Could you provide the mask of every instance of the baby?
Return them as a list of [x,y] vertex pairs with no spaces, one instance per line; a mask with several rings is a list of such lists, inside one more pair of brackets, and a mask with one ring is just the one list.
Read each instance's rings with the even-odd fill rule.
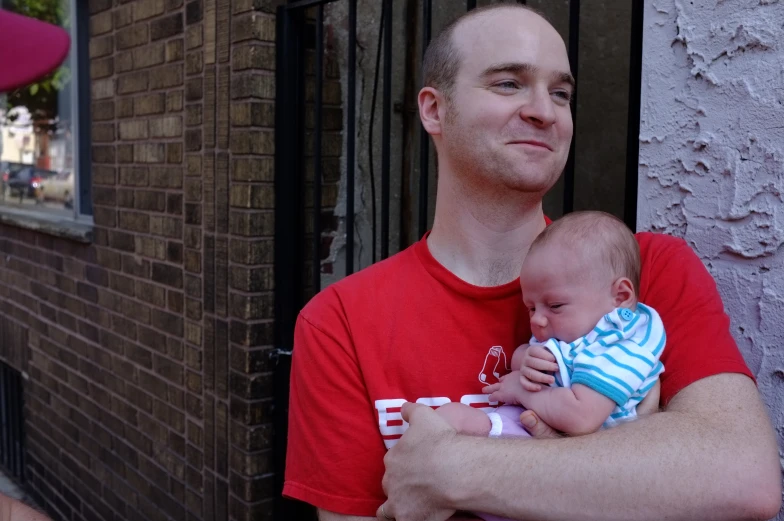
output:
[[518,347],[512,358],[512,371],[498,382],[483,389],[494,400],[507,404],[488,414],[462,404],[452,403],[439,407],[438,412],[462,433],[487,436],[529,436],[519,422],[521,406],[532,411],[553,428],[569,435],[583,435],[635,417],[638,404],[649,394],[658,402],[658,379],[664,369],[659,359],[665,344],[665,336],[661,319],[655,310],[637,301],[640,273],[640,249],[631,231],[617,218],[601,212],[576,212],[567,215],[547,227],[533,242],[522,266],[520,281],[533,335],[529,343]]
[[[520,277],[524,303],[528,309],[533,336],[529,343],[517,348],[512,358],[512,372],[482,390],[493,400],[507,404],[489,413],[458,403],[447,403],[436,410],[460,433],[496,437],[530,436],[520,423],[521,406],[532,411],[553,428],[569,435],[587,434],[635,417],[638,405],[646,398],[658,402],[659,376],[664,369],[659,359],[665,344],[665,336],[661,319],[655,310],[637,301],[641,263],[638,243],[630,230],[617,218],[601,212],[575,212],[567,215],[547,227],[533,242],[523,264]],[[501,521],[500,516],[478,513],[486,521]]]

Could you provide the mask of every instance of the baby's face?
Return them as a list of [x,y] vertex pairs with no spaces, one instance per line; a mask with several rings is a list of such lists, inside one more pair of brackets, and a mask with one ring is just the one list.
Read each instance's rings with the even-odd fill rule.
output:
[[553,338],[569,343],[583,336],[593,329],[600,319],[615,308],[615,301],[612,293],[611,282],[603,283],[606,277],[594,276],[594,273],[602,268],[575,258],[576,254],[574,249],[547,244],[528,254],[524,262],[520,278],[524,303],[529,311],[532,333],[538,340],[543,341]]

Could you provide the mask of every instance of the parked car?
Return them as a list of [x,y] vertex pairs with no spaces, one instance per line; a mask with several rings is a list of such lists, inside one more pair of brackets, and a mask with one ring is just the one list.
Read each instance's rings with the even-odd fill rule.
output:
[[14,174],[25,167],[29,167],[30,165],[14,162],[2,161],[0,164],[0,183],[1,181],[0,190],[1,188],[0,194],[4,198],[6,194],[6,186],[8,181],[12,174]]
[[22,163],[5,161],[0,161],[0,174],[2,174],[3,180],[7,180],[11,173],[19,170],[23,168],[31,166],[27,164]]
[[21,199],[26,196],[32,198],[36,198],[38,188],[43,180],[56,176],[56,172],[35,167],[29,165],[15,172],[11,172],[5,184],[6,194],[11,197],[18,197]]
[[41,180],[37,188],[36,196],[39,203],[46,201],[53,201],[62,202],[66,208],[72,208],[73,204],[74,184],[74,177],[71,171],[64,171],[52,177],[49,177]]

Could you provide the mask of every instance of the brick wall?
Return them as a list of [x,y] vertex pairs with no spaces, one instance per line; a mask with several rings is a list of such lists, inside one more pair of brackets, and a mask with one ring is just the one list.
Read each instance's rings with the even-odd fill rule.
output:
[[57,520],[259,520],[272,518],[272,294],[274,59],[274,0],[90,0],[90,52],[92,81],[94,242],[88,246],[17,227],[0,226],[0,357],[30,375],[25,384],[29,483],[35,498]]

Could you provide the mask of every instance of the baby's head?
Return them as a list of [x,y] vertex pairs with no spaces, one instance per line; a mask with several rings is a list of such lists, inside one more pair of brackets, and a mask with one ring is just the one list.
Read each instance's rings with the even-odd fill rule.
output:
[[640,254],[638,244],[633,234],[622,221],[607,213],[591,211],[570,213],[548,226],[534,241],[524,261],[520,278],[524,302],[529,310],[533,335],[539,340],[555,338],[565,342],[571,342],[587,334],[604,315],[619,307],[636,310],[640,273]]

